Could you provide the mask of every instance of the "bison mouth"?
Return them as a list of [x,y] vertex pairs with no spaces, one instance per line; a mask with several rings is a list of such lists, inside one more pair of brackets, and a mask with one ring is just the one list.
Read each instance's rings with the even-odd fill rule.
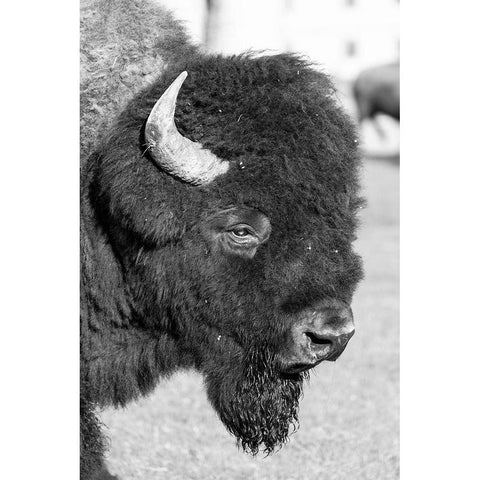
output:
[[294,379],[301,373],[307,372],[308,370],[312,369],[322,362],[325,359],[321,359],[311,363],[296,363],[285,368],[285,367],[281,369],[281,373],[285,378],[289,378]]
[[218,364],[205,369],[205,378],[209,399],[228,431],[236,437],[239,446],[248,453],[255,455],[260,451],[268,455],[281,447],[298,427],[298,414],[299,400],[302,394],[303,381],[309,374],[305,372],[293,372],[287,375],[280,373],[275,361],[275,355],[264,347],[256,348],[245,354],[243,361],[227,360],[220,366]]

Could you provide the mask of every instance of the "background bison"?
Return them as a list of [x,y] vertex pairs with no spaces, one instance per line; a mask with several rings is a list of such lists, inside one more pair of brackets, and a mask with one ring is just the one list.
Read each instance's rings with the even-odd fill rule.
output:
[[[351,122],[332,98],[333,89],[328,79],[299,57],[288,55],[255,58],[249,55],[226,57],[204,55],[188,44],[181,28],[166,13],[145,8],[143,2],[106,2],[101,13],[96,3],[85,3],[83,12],[82,147],[82,263],[81,286],[82,474],[87,479],[102,467],[103,442],[93,410],[96,406],[121,405],[152,391],[158,380],[180,368],[194,368],[204,374],[209,399],[221,419],[247,452],[270,452],[283,443],[297,420],[298,401],[306,371],[324,360],[336,360],[354,331],[350,306],[353,291],[362,274],[359,257],[352,251],[359,205],[357,142]],[[127,28],[132,15],[145,16],[145,37]],[[104,61],[110,49],[120,49],[114,63]],[[129,86],[126,106],[123,100],[125,83]],[[122,52],[123,41],[131,50]]]
[[364,119],[374,119],[377,114],[385,114],[397,120],[400,120],[400,68],[398,63],[394,63],[370,68],[360,73],[354,83],[353,90],[358,112],[358,119],[361,123]]

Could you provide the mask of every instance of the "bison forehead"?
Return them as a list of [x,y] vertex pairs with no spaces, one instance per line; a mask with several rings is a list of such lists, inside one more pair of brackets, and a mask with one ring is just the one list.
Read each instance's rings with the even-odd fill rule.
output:
[[[337,157],[349,150],[356,148],[351,124],[338,106],[333,95],[333,87],[326,76],[314,70],[302,59],[289,55],[253,59],[243,56],[230,58],[214,57],[185,67],[189,72],[189,79],[185,82],[177,102],[176,121],[180,131],[224,159],[237,161],[240,167],[246,167],[260,158],[262,162],[272,160],[276,163],[295,157],[290,167],[295,169],[303,167],[301,159],[316,159],[320,156]],[[170,80],[169,76],[152,89],[153,96],[158,97]]]
[[[231,205],[247,205],[258,209],[273,219],[272,223],[284,229],[293,229],[295,224],[303,229],[313,221],[334,228],[353,229],[352,219],[356,206],[358,156],[355,134],[351,123],[332,97],[332,87],[326,76],[314,70],[304,61],[292,55],[280,55],[275,57],[252,58],[245,56],[227,58],[217,57],[204,57],[171,67],[160,81],[136,98],[122,114],[100,153],[98,176],[99,194],[113,216],[129,229],[156,240],[165,232],[165,227],[180,234],[188,226],[196,223],[203,213]],[[189,75],[178,97],[175,119],[178,129],[184,136],[200,143],[219,157],[233,163],[227,174],[219,176],[209,185],[197,187],[179,181],[157,168],[149,158],[142,144],[141,128],[154,103],[181,70],[188,70]],[[345,210],[345,198],[338,200],[347,190],[354,201]]]
[[299,58],[283,55],[256,59],[237,57],[228,59],[216,58],[192,66],[190,76],[179,96],[176,115],[176,122],[180,131],[193,140],[199,142],[218,156],[233,163],[228,174],[217,179],[209,190],[215,195],[231,196],[233,202],[269,198],[298,204],[304,197],[309,204],[331,193],[337,194],[349,184],[355,192],[358,157],[356,139],[351,122],[334,100],[330,83],[324,75],[315,71]]

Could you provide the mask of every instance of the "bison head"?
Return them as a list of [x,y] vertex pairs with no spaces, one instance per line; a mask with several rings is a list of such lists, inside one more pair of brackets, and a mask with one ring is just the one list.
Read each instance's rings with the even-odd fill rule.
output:
[[209,398],[224,423],[246,450],[256,453],[261,447],[268,453],[286,440],[291,425],[296,423],[298,403],[305,371],[324,360],[336,360],[354,331],[349,303],[362,271],[359,257],[351,250],[356,226],[355,214],[359,206],[357,172],[359,159],[353,125],[335,102],[330,81],[294,55],[266,57],[197,57],[171,67],[160,80],[138,96],[125,111],[94,156],[89,196],[122,269],[122,275],[128,290],[132,325],[155,336],[170,337],[180,358],[204,373]]

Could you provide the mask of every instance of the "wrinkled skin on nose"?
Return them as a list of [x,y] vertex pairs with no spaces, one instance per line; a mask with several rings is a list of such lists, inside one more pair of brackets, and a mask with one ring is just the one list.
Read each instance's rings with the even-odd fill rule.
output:
[[352,312],[350,306],[337,300],[327,300],[313,307],[308,308],[301,312],[299,318],[291,328],[286,346],[282,349],[278,356],[279,369],[284,373],[298,373],[313,368],[324,360],[335,361],[341,354],[355,331]]

